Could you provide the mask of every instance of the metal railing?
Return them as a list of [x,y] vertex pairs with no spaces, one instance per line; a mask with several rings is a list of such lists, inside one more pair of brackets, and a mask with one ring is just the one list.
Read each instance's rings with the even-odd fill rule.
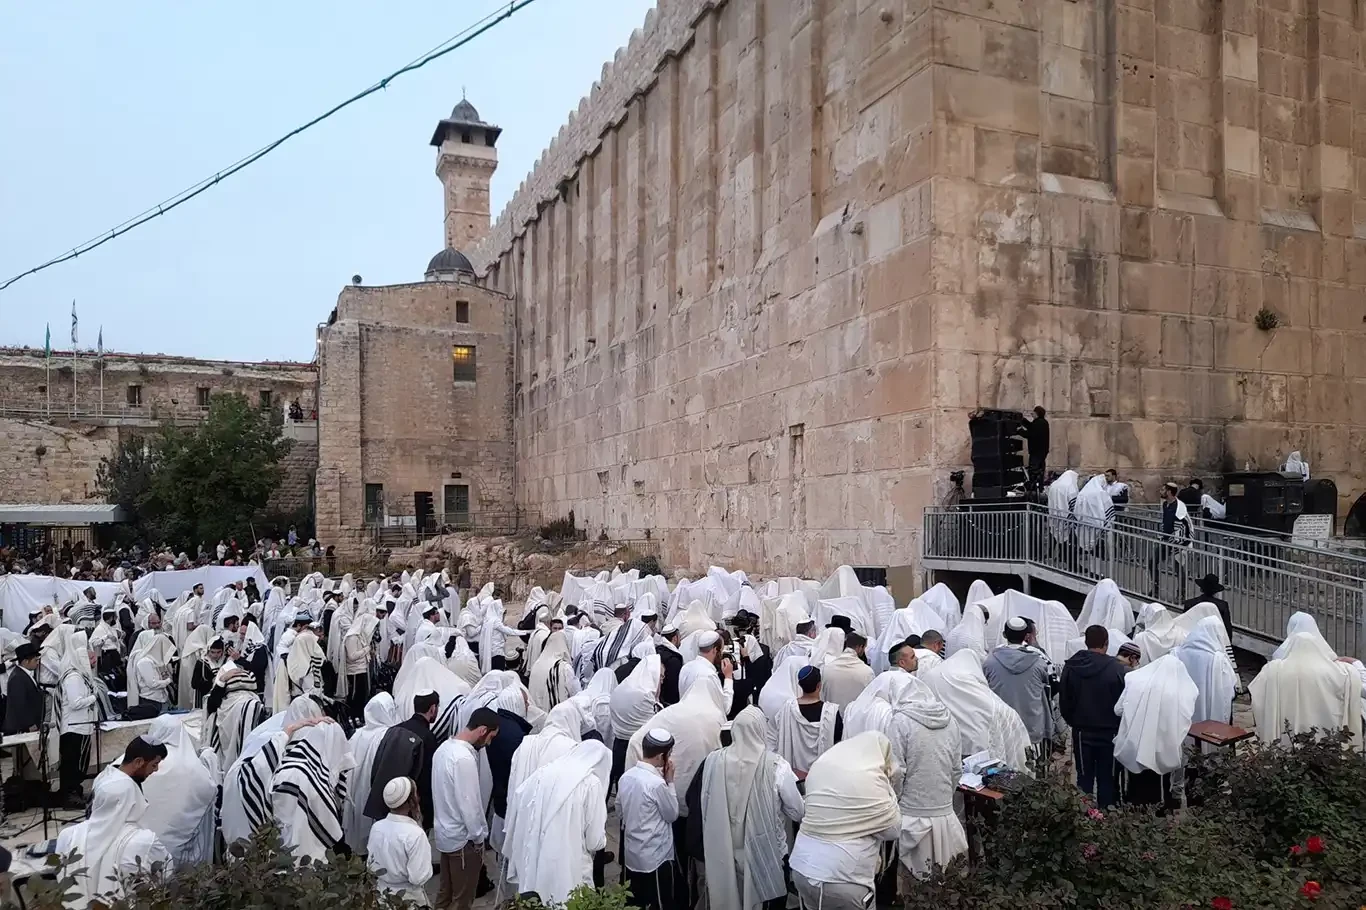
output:
[[392,523],[393,513],[389,512],[384,522],[369,520],[367,525],[376,546],[388,548],[414,546],[444,533],[465,533],[480,536],[501,536],[535,532],[540,526],[540,512],[524,510],[487,510],[432,514],[421,527],[411,514],[399,517],[408,519],[408,523]]
[[1053,518],[1044,505],[1024,504],[985,507],[928,508],[924,517],[924,557],[927,562],[993,564],[1011,564],[1088,585],[1108,576],[1130,597],[1177,606],[1198,594],[1194,580],[1212,572],[1227,588],[1221,596],[1229,603],[1235,630],[1269,643],[1282,641],[1289,616],[1298,609],[1314,615],[1326,639],[1340,655],[1366,656],[1366,638],[1361,627],[1366,615],[1366,588],[1358,560],[1337,554],[1328,559],[1314,559],[1323,551],[1239,534],[1200,532],[1193,539],[1179,543],[1148,524],[1119,519],[1109,528],[1088,524],[1073,517]]

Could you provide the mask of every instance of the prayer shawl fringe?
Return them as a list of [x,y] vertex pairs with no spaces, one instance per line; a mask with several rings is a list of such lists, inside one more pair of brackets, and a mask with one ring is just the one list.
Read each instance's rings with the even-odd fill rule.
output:
[[[750,910],[787,893],[782,864],[787,845],[777,837],[780,830],[773,756],[765,754],[758,763],[743,813],[743,843],[734,844],[730,817],[736,810],[727,804],[724,751],[716,751],[709,756],[703,769],[702,808],[706,850],[707,882],[711,906]],[[732,860],[730,869],[724,868],[728,858]]]

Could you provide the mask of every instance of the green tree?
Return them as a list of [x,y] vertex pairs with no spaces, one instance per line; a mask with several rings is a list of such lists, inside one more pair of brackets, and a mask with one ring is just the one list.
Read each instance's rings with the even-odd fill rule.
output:
[[97,472],[97,488],[108,501],[118,503],[129,511],[140,533],[151,543],[168,542],[187,547],[250,533],[250,521],[262,511],[283,477],[281,462],[292,444],[281,436],[281,414],[257,409],[239,394],[214,395],[205,420],[192,427],[178,427],[168,421],[154,437],[123,441],[113,455],[103,460]]

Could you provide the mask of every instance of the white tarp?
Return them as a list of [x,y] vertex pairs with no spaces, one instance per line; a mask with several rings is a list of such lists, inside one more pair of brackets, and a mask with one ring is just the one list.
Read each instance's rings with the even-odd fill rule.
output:
[[[123,588],[123,583],[81,581],[35,574],[0,576],[0,620],[6,628],[19,633],[27,626],[30,613],[45,606],[60,607],[68,602],[78,600],[87,587],[95,588],[97,601],[103,605],[111,604]],[[202,582],[208,595],[225,585],[254,576],[263,598],[268,591],[269,582],[260,566],[209,566],[201,568],[147,573],[133,583],[133,597],[140,602],[155,590],[168,602]]]

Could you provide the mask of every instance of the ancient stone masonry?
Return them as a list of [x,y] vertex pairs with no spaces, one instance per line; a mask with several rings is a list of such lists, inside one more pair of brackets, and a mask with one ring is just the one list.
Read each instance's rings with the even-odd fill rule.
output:
[[[316,397],[317,372],[312,364],[212,361],[153,354],[107,353],[101,363],[92,352],[83,352],[73,361],[69,352],[53,352],[50,371],[41,349],[0,348],[0,503],[78,503],[96,499],[95,478],[100,461],[115,451],[120,440],[151,432],[165,419],[187,424],[200,420],[212,396],[229,392],[245,395],[252,402],[284,411],[295,400],[310,414]],[[290,512],[309,505],[318,449],[312,440],[297,440],[285,464],[285,478],[270,507]],[[73,414],[73,368],[76,406]]]
[[1054,429],[1052,467],[1117,468],[1146,492],[1164,478],[1251,464],[1269,468],[1295,448],[1353,499],[1366,476],[1366,359],[1366,79],[1361,8],[1349,0],[661,0],[563,128],[470,259],[515,306],[516,497],[522,505],[623,536],[662,535],[666,561],[698,568],[711,561],[814,574],[839,563],[897,565],[915,562],[922,508],[942,495],[949,470],[968,466],[966,415],[975,407],[1048,408]]

